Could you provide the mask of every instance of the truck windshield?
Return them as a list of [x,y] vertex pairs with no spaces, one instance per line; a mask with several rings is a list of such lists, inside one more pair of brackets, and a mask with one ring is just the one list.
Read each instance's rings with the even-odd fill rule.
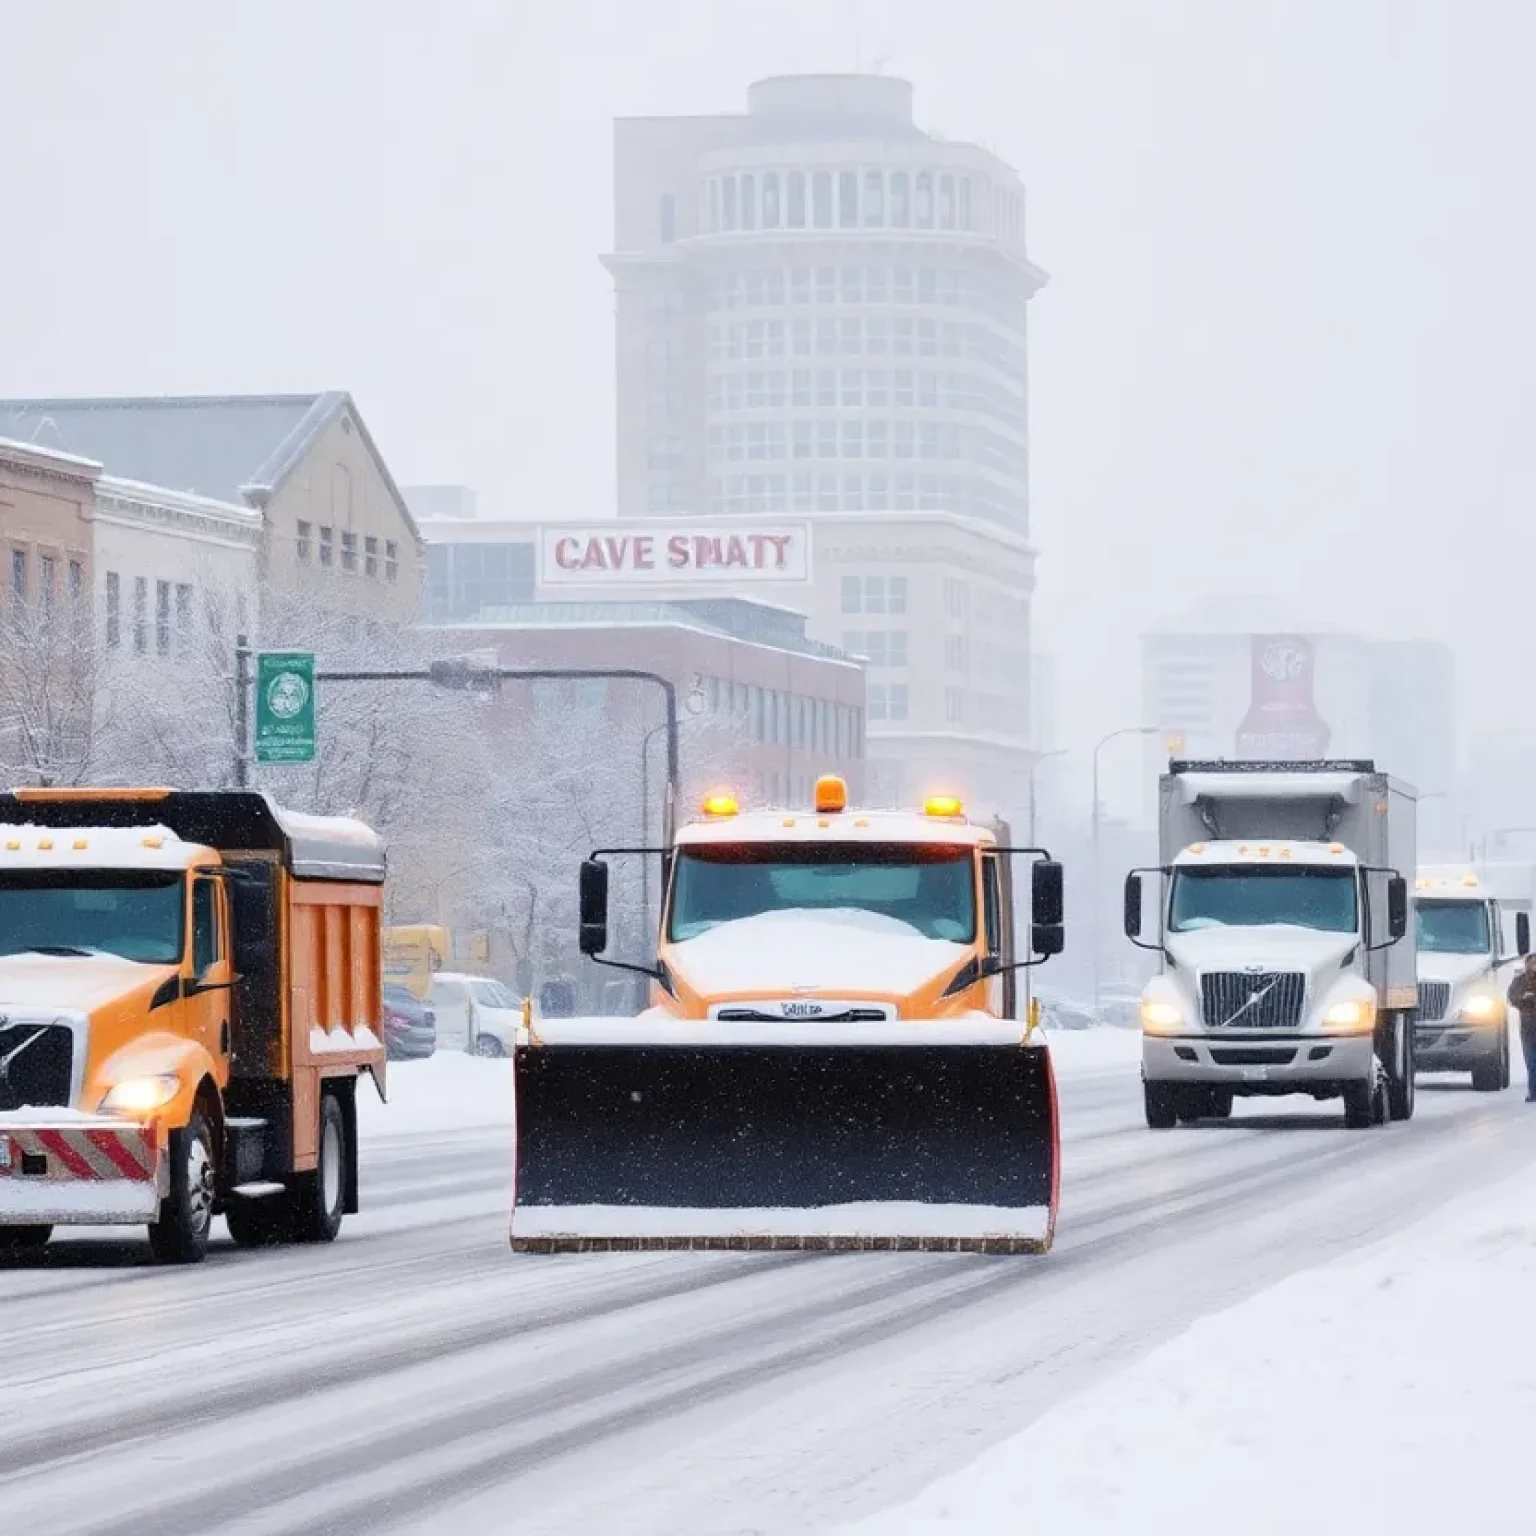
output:
[[1345,934],[1357,930],[1357,897],[1354,870],[1300,867],[1272,868],[1243,865],[1200,869],[1180,868],[1174,874],[1170,899],[1169,931],[1178,933],[1227,926],[1287,925]]
[[183,955],[184,879],[180,871],[106,870],[63,871],[51,869],[8,873],[0,878],[0,955],[36,952],[55,954],[106,953],[142,963],[175,964]]
[[1421,952],[1486,955],[1490,950],[1487,910],[1483,903],[1428,900],[1416,901],[1416,949]]
[[674,942],[694,938],[717,925],[770,912],[856,910],[898,920],[925,937],[963,943],[973,942],[976,932],[973,854],[971,848],[900,843],[791,844],[698,845],[682,849],[677,857],[669,933]]

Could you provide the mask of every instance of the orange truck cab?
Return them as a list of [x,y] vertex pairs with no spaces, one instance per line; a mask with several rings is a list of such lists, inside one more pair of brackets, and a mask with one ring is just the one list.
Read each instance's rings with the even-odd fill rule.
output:
[[40,1246],[58,1225],[146,1224],[158,1260],[195,1263],[206,1252],[213,1215],[222,1211],[238,1244],[330,1240],[357,1203],[356,1085],[366,1072],[383,1095],[385,1060],[381,1023],[381,916],[385,862],[382,841],[358,820],[293,814],[255,791],[21,790],[0,796],[0,1252]]

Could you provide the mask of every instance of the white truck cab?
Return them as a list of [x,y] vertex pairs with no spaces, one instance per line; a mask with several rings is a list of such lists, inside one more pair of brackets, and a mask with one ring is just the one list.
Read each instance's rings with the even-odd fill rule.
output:
[[[1131,872],[1126,887],[1125,928],[1131,940],[1162,955],[1161,971],[1146,984],[1141,1001],[1146,1119],[1154,1129],[1230,1114],[1234,1096],[1299,1094],[1343,1099],[1346,1124],[1356,1128],[1411,1116],[1414,1105],[1414,1015],[1417,998],[1412,944],[1399,943],[1407,929],[1407,883],[1398,870],[1413,867],[1414,793],[1366,763],[1222,763],[1172,763],[1160,786],[1160,869]],[[1156,941],[1142,939],[1143,876],[1160,876]]]
[[1510,1032],[1506,991],[1509,979],[1506,969],[1517,957],[1505,951],[1506,913],[1494,887],[1475,869],[1442,865],[1421,867],[1416,878],[1414,896],[1419,1002],[1416,1030],[1417,1064],[1419,1072],[1471,1072],[1473,1089],[1487,1093],[1504,1089],[1510,1085]]

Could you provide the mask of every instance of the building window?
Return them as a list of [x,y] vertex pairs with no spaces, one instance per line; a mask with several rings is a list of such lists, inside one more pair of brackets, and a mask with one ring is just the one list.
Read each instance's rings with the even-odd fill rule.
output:
[[832,227],[832,177],[829,171],[816,171],[812,177],[812,207],[814,228],[827,229]]
[[768,172],[762,175],[762,228],[767,229],[777,229],[780,225],[780,181],[778,173]]
[[946,635],[945,656],[945,665],[947,670],[956,671],[965,671],[965,638],[960,635]]
[[185,652],[191,640],[192,606],[193,587],[188,583],[177,583],[175,592],[176,645],[178,652]]
[[842,612],[847,613],[877,613],[904,614],[907,610],[907,578],[900,576],[844,576],[842,580]]
[[951,229],[955,228],[955,203],[954,178],[950,175],[944,175],[939,178],[938,195],[938,224],[940,228]]
[[921,229],[932,229],[934,221],[933,176],[927,171],[916,174],[915,180],[915,225]]
[[737,184],[734,176],[728,176],[722,180],[722,228],[726,231],[733,231],[736,227],[736,204]]
[[966,584],[953,578],[945,578],[945,609],[947,617],[961,619],[968,617],[969,611],[969,589]]
[[11,580],[13,598],[20,602],[25,602],[28,596],[28,559],[26,550],[12,549]]
[[301,520],[297,524],[296,548],[299,561],[307,563],[312,559],[312,526],[310,522]]
[[673,194],[663,194],[660,199],[658,220],[660,242],[668,245],[674,241],[676,230],[676,204]]
[[708,184],[708,228],[711,233],[719,232],[720,227],[719,181],[712,178]]
[[53,556],[41,556],[39,565],[40,573],[40,593],[43,610],[46,615],[51,617],[54,607],[56,560]]
[[170,654],[171,638],[171,584],[167,581],[161,580],[156,582],[156,653],[163,656]]
[[890,190],[891,194],[890,221],[893,227],[904,228],[910,226],[909,179],[908,173],[899,171],[892,174]]
[[357,534],[344,531],[341,535],[341,559],[342,569],[348,572],[357,573]]
[[385,568],[386,580],[392,584],[398,580],[398,561],[397,544],[393,541],[385,541]]
[[331,567],[334,562],[333,529],[329,526],[321,525],[319,532],[319,544],[320,564],[325,567]]
[[106,643],[109,648],[115,649],[120,645],[121,635],[121,599],[120,578],[118,573],[109,571],[105,577],[105,627]]
[[740,180],[740,216],[741,228],[745,231],[752,231],[756,226],[756,178],[750,174],[743,174]]
[[948,687],[945,691],[945,714],[946,722],[952,724],[964,724],[964,690],[954,687]]
[[69,597],[72,604],[77,606],[83,597],[84,589],[84,569],[81,561],[72,559],[69,563],[68,570]]
[[876,170],[866,172],[864,187],[864,223],[866,227],[882,227],[884,222],[884,182],[883,173]]
[[148,633],[148,579],[143,577],[136,577],[134,588],[134,628],[133,645],[136,653],[143,654],[147,651]]
[[855,228],[858,223],[858,173],[850,171],[844,171],[839,174],[839,226],[845,228]]
[[786,222],[787,227],[795,229],[805,228],[806,222],[805,175],[801,172],[795,171],[787,174],[787,199]]
[[972,227],[971,182],[969,177],[959,177],[958,182],[958,225],[960,229],[970,231]]
[[365,536],[364,544],[365,552],[365,575],[370,578],[376,578],[378,571],[378,540],[376,536]]

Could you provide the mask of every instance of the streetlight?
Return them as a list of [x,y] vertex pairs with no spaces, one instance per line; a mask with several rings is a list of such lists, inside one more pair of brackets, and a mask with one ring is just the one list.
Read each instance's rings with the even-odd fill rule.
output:
[[1095,744],[1092,763],[1092,809],[1091,813],[1093,889],[1093,903],[1090,918],[1091,960],[1093,971],[1093,1001],[1096,1014],[1100,1003],[1100,918],[1101,896],[1100,845],[1100,752],[1109,742],[1124,736],[1150,736],[1159,734],[1159,728],[1154,725],[1122,728],[1109,732]]

